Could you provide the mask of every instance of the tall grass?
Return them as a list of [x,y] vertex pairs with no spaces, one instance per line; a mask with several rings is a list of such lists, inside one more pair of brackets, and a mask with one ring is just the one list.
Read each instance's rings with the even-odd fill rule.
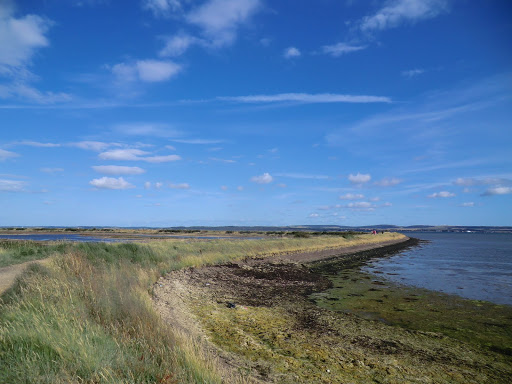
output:
[[243,382],[242,378],[230,376],[193,341],[174,334],[153,309],[151,301],[152,285],[163,273],[185,267],[217,263],[247,257],[264,256],[303,249],[310,250],[377,240],[367,235],[349,240],[335,237],[323,237],[249,241],[200,241],[180,240],[152,242],[147,244],[113,244],[97,243],[59,244],[39,250],[40,245],[30,244],[0,248],[4,254],[22,254],[32,247],[35,255],[54,255],[46,266],[32,265],[0,299],[0,383],[204,383]]

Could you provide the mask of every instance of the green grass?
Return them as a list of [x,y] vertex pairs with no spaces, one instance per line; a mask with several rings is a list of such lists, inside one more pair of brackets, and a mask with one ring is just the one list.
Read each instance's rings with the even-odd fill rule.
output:
[[[146,244],[68,243],[43,244],[34,242],[0,242],[0,265],[9,265],[51,256],[49,264],[31,266],[0,299],[0,383],[222,383],[228,373],[216,363],[215,359],[204,355],[203,349],[192,340],[187,340],[174,334],[153,309],[151,300],[152,284],[165,272],[186,267],[213,264],[246,257],[269,256],[282,253],[349,245],[387,239],[365,235],[347,239],[339,237],[292,238],[288,239],[215,241],[172,240],[150,242]],[[230,382],[246,382],[241,377],[231,377]],[[401,235],[389,235],[396,239]]]
[[13,240],[0,240],[0,268],[14,264],[18,264],[29,261],[37,260],[49,257],[51,254],[64,253],[70,246],[66,243],[62,243],[54,242],[46,244],[40,242],[21,240],[11,241]]

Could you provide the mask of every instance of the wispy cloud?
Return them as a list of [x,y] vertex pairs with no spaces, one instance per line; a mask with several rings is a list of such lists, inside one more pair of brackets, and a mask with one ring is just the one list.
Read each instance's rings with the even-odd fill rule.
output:
[[114,143],[108,143],[96,141],[82,141],[78,142],[68,143],[69,146],[80,148],[85,150],[89,150],[97,152],[99,152],[103,151],[109,147],[113,146],[117,146],[120,144]]
[[123,123],[114,125],[113,128],[114,131],[125,135],[138,136],[172,137],[181,136],[182,132],[178,131],[168,124],[159,123],[141,122],[133,122],[129,123]]
[[0,86],[0,98],[7,99],[15,99],[43,104],[49,104],[71,100],[71,95],[63,93],[43,92],[30,85],[30,82],[38,78],[28,70],[32,63],[32,59],[37,51],[50,45],[47,34],[53,23],[48,19],[34,14],[30,14],[19,17],[14,16],[14,7],[12,1],[1,1],[0,6],[0,75],[9,80]]
[[180,0],[142,0],[142,8],[152,12],[155,17],[166,17],[174,13],[182,10],[182,6]]
[[442,191],[440,192],[433,193],[430,195],[427,196],[430,198],[448,198],[457,196],[453,193],[448,191]]
[[284,51],[283,56],[283,57],[287,59],[296,58],[301,56],[301,53],[299,49],[295,47],[289,47]]
[[296,179],[305,179],[324,180],[329,179],[329,176],[325,175],[306,174],[304,173],[276,173],[275,175],[279,177],[291,178]]
[[363,184],[369,182],[371,179],[371,175],[369,174],[364,174],[358,173],[355,175],[351,174],[348,176],[348,180],[353,184]]
[[285,94],[265,95],[252,95],[244,96],[222,97],[218,97],[218,100],[227,101],[246,103],[281,103],[286,102],[309,103],[391,103],[392,101],[389,97],[362,95],[327,94],[289,93],[283,93]]
[[61,144],[57,143],[50,143],[48,142],[46,143],[34,141],[22,141],[15,143],[18,145],[22,145],[36,147],[43,147],[50,148],[57,147],[61,147]]
[[7,159],[12,158],[19,157],[20,155],[14,152],[9,151],[2,149],[0,149],[0,161],[3,161]]
[[199,145],[207,145],[223,143],[224,141],[225,140],[215,139],[174,139],[171,141],[184,144]]
[[462,207],[474,207],[475,205],[475,203],[473,202],[466,202],[459,205]]
[[152,163],[158,163],[171,162],[178,161],[182,159],[181,156],[177,155],[166,155],[162,156],[154,156],[139,158],[139,160],[140,160]]
[[388,187],[395,186],[401,183],[402,183],[403,180],[396,178],[384,178],[384,179],[377,181],[374,182],[375,185],[381,187]]
[[99,154],[99,158],[105,160],[118,160],[127,161],[140,160],[142,156],[147,155],[150,153],[139,149],[131,149],[117,149],[104,152]]
[[178,189],[185,190],[190,189],[190,185],[188,183],[184,183],[172,184],[172,183],[168,186],[172,189]]
[[0,65],[12,69],[23,67],[29,64],[33,56],[38,49],[49,46],[49,41],[45,36],[53,22],[37,15],[27,15],[17,19],[13,15],[14,10],[9,1],[3,1],[0,5],[0,45]]
[[178,74],[182,70],[182,66],[171,61],[155,60],[149,59],[147,60],[140,60],[130,63],[118,63],[109,68],[119,83],[129,83],[138,81],[150,83],[167,81]]
[[195,37],[188,34],[181,33],[181,34],[170,36],[164,38],[165,44],[163,48],[159,52],[159,56],[166,57],[174,57],[182,55],[193,45],[205,45],[204,40]]
[[237,162],[236,161],[231,159],[224,159],[212,157],[211,157],[208,159],[212,161],[219,162],[228,164],[232,164]]
[[401,75],[408,78],[412,78],[422,74],[426,71],[423,69],[412,69],[410,70],[406,70],[401,72]]
[[495,187],[487,189],[482,195],[482,196],[486,196],[501,195],[512,194],[512,187],[507,187],[502,186],[498,187]]
[[347,193],[347,194],[339,196],[339,199],[344,200],[351,200],[364,199],[365,196],[362,194],[357,194]]
[[210,40],[213,46],[220,47],[232,44],[236,40],[237,29],[248,21],[260,8],[261,4],[260,0],[208,0],[200,6],[192,11],[186,16],[186,20],[190,23],[201,28],[203,35]]
[[134,188],[136,187],[125,180],[121,177],[117,178],[104,177],[97,179],[93,179],[88,183],[96,188],[101,189],[121,190]]
[[109,175],[133,175],[142,174],[146,172],[145,170],[139,167],[118,166],[116,165],[104,165],[100,166],[93,166],[92,168],[97,172]]
[[251,181],[258,184],[267,184],[272,182],[273,181],[273,177],[268,173],[264,173],[263,175],[257,176],[252,177],[250,180]]
[[370,32],[384,30],[394,28],[404,24],[411,24],[418,21],[436,17],[448,10],[448,1],[444,0],[391,0],[386,2],[384,7],[380,9],[375,13],[371,15],[363,17],[358,24],[359,28],[364,32]]
[[512,185],[512,180],[506,178],[500,177],[489,176],[481,178],[458,178],[452,183],[458,186],[463,186],[468,187],[473,186],[490,185],[494,184],[495,185]]
[[22,192],[24,191],[27,184],[26,182],[17,180],[1,179],[0,180],[0,192]]
[[65,170],[62,168],[51,168],[45,167],[47,168],[41,168],[40,171],[46,173],[52,174],[59,173],[63,172]]
[[345,54],[358,51],[366,48],[366,46],[358,45],[352,45],[345,43],[341,42],[336,44],[323,46],[321,50],[322,53],[330,55],[334,57],[339,57]]

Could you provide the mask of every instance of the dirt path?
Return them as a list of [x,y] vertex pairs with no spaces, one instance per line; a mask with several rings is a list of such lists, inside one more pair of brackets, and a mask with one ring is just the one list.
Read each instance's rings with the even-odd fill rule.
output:
[[1,294],[10,287],[14,282],[17,276],[19,276],[27,267],[29,265],[33,263],[39,263],[43,264],[48,262],[48,259],[44,259],[42,260],[30,261],[23,263],[9,266],[0,268],[0,294]]
[[356,253],[369,250],[373,250],[389,246],[391,245],[403,243],[409,240],[408,236],[403,238],[377,243],[362,244],[354,246],[329,248],[320,251],[310,252],[301,252],[281,255],[271,258],[265,260],[267,261],[290,262],[306,263],[323,260]]

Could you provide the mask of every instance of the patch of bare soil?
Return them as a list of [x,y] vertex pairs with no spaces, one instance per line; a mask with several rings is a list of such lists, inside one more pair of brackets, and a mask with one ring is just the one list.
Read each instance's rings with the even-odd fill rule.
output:
[[31,261],[19,264],[9,266],[0,268],[0,295],[9,288],[11,287],[17,277],[25,270],[28,265],[35,263],[44,263],[46,260],[39,260],[35,261]]

